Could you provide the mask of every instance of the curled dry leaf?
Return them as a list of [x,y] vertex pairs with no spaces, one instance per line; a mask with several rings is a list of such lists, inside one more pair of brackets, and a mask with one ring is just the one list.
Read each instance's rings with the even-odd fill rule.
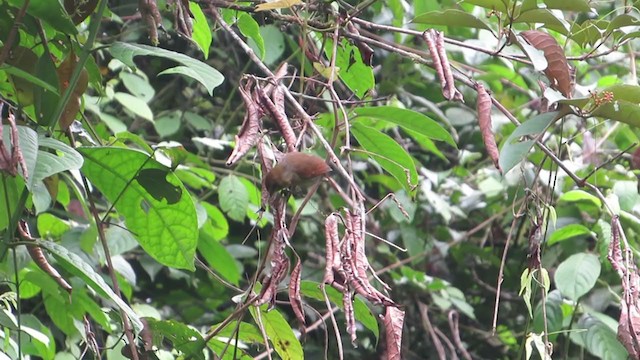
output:
[[191,12],[189,8],[189,0],[174,0],[174,26],[180,35],[181,34],[189,38],[193,35],[193,23],[192,19],[194,16]]
[[244,86],[239,87],[239,92],[245,105],[246,109],[244,120],[239,132],[235,137],[236,142],[235,146],[225,165],[230,166],[234,164],[242,158],[256,143],[259,137],[261,112],[259,106],[250,95],[253,82],[254,81],[248,80]]
[[502,171],[499,162],[499,152],[492,129],[491,112],[492,102],[491,97],[487,92],[483,85],[477,82],[476,89],[478,95],[477,100],[477,109],[479,125],[485,147],[495,166],[498,170]]
[[22,240],[28,243],[26,246],[29,254],[36,264],[39,267],[55,281],[65,290],[70,294],[72,290],[72,287],[48,261],[45,256],[42,249],[36,244],[36,240],[31,235],[27,224],[24,220],[20,220],[18,226],[18,231]]
[[621,248],[620,224],[618,216],[613,216],[611,223],[611,239],[608,252],[608,259],[614,269],[622,279],[622,284],[623,294],[621,302],[621,311],[618,326],[618,332],[617,337],[627,350],[632,358],[636,359],[640,358],[640,344],[638,340],[640,337],[640,306],[638,302],[639,295],[640,277],[631,252],[627,243],[625,245],[626,251],[624,257]]
[[444,97],[448,100],[464,101],[462,95],[455,87],[454,79],[452,71],[446,52],[444,45],[444,38],[442,33],[432,29],[423,32],[423,38],[427,44],[435,69],[439,79]]
[[[16,176],[18,172],[18,165],[20,165],[22,174],[26,181],[28,178],[28,173],[26,163],[19,144],[18,130],[13,113],[9,112],[7,119],[10,131],[10,146],[5,146],[3,139],[3,128],[1,120],[0,123],[0,171],[4,171],[13,176]],[[5,103],[0,103],[0,113],[1,113]]]
[[138,8],[141,15],[142,19],[147,25],[151,42],[155,46],[159,43],[157,30],[160,25],[161,27],[162,21],[161,16],[156,3],[156,0],[138,0]]
[[273,250],[270,261],[271,267],[271,273],[267,275],[263,282],[261,291],[255,303],[256,306],[260,306],[269,302],[269,309],[272,309],[275,305],[276,296],[277,292],[277,288],[280,283],[285,278],[289,268],[289,260],[284,251],[286,244],[285,246],[284,234],[286,233],[286,229],[273,229],[270,237],[271,245]]
[[[67,130],[74,120],[77,114],[80,109],[82,96],[86,90],[88,85],[88,75],[87,71],[84,67],[80,73],[76,86],[72,89],[70,98],[64,109],[59,121],[59,125],[62,130]],[[57,73],[61,91],[65,91],[69,87],[72,74],[77,65],[78,59],[74,53],[71,53],[60,65],[57,69]]]
[[357,336],[356,330],[355,315],[353,304],[353,297],[351,292],[352,291],[348,290],[343,292],[343,304],[345,316],[347,324],[346,327],[347,331],[350,335],[351,341],[354,346],[356,346]]
[[387,360],[397,360],[401,359],[401,352],[402,334],[405,312],[395,307],[386,307],[385,312],[384,319],[386,339]]
[[291,126],[289,120],[284,112],[284,93],[280,94],[283,96],[275,95],[280,91],[277,87],[274,91],[274,96],[281,100],[281,104],[278,106],[270,99],[264,91],[264,89],[259,89],[258,92],[261,103],[276,122],[285,141],[289,152],[295,151],[295,146],[297,137]]
[[284,62],[277,68],[278,69],[274,72],[274,76],[270,78],[266,85],[264,87],[264,92],[268,95],[272,94],[274,88],[278,86],[284,76],[285,77],[288,73],[288,63]]
[[338,216],[334,214],[330,214],[325,221],[325,229],[326,249],[325,260],[326,258],[325,272],[323,280],[323,283],[333,285],[335,278],[334,273],[334,269],[338,269],[340,266],[339,241],[338,226],[337,227],[338,220]]
[[[289,293],[289,297],[292,308],[295,315],[298,320],[303,326],[305,323],[305,318],[300,291],[301,271],[302,268],[300,258],[297,258],[296,263],[290,275]],[[302,327],[302,331],[304,332],[304,327]]]
[[567,98],[571,97],[572,88],[571,71],[567,60],[563,50],[554,38],[549,34],[536,30],[529,30],[521,32],[521,36],[532,46],[537,49],[542,51],[547,62],[547,67],[544,71],[545,75],[549,79],[551,87],[563,94]]

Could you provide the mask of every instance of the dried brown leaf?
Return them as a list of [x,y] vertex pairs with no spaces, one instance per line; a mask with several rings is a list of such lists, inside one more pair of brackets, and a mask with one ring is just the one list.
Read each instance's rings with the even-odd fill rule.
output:
[[529,30],[521,32],[521,35],[530,45],[539,50],[543,51],[545,59],[547,60],[548,65],[544,72],[550,82],[552,88],[562,93],[565,97],[570,98],[572,90],[571,70],[563,50],[555,39],[550,35],[541,31],[535,30]]
[[258,105],[249,94],[250,94],[253,82],[248,80],[244,87],[239,87],[239,92],[242,98],[246,108],[246,113],[241,127],[239,133],[235,136],[236,144],[234,149],[227,160],[226,165],[230,166],[234,164],[242,158],[256,143],[259,137],[261,112]]
[[55,281],[65,290],[71,294],[72,287],[48,261],[45,256],[43,250],[37,245],[35,240],[31,235],[26,222],[24,220],[20,220],[18,226],[18,231],[22,240],[28,243],[26,246],[29,254],[36,264],[41,269]]
[[[258,93],[262,104],[276,122],[285,141],[289,152],[296,151],[295,146],[297,137],[291,126],[290,122],[285,113],[281,111],[271,99],[266,94],[263,89],[259,89]],[[284,108],[284,95],[282,98],[282,108]],[[278,88],[275,88],[274,94],[278,92]]]
[[334,269],[340,267],[340,258],[338,226],[338,216],[334,214],[330,214],[325,221],[325,231],[326,251],[325,258],[326,262],[323,283],[332,285],[334,281]]
[[[81,71],[77,82],[71,93],[71,96],[63,111],[59,120],[59,125],[62,130],[67,130],[74,120],[81,106],[81,99],[88,86],[88,74],[87,70],[83,68]],[[77,65],[78,57],[72,52],[60,65],[57,69],[57,73],[61,91],[65,91],[69,87],[72,74]]]
[[[289,297],[292,308],[295,315],[298,320],[303,326],[305,323],[305,318],[300,291],[301,271],[302,268],[300,259],[298,258],[295,265],[292,270],[290,277],[289,292]],[[302,328],[304,332],[304,327],[302,327]]]
[[143,21],[147,24],[150,38],[151,42],[154,46],[159,43],[157,30],[160,25],[161,27],[162,21],[161,16],[156,3],[156,0],[138,0],[138,8],[141,15]]
[[356,331],[355,314],[353,304],[353,299],[351,291],[347,290],[343,292],[343,304],[346,321],[347,323],[346,327],[347,331],[350,335],[351,341],[354,347],[356,346],[357,335]]
[[484,143],[488,154],[492,160],[495,167],[502,172],[499,162],[499,151],[492,128],[491,111],[492,102],[491,97],[487,92],[482,84],[477,83],[476,88],[478,96],[477,99],[477,109],[479,125]]
[[401,359],[401,352],[402,334],[405,312],[396,307],[388,306],[385,310],[384,320],[386,339],[387,360],[397,360]]
[[[28,173],[26,163],[19,144],[19,140],[18,131],[14,115],[10,112],[7,118],[10,130],[10,146],[5,147],[3,140],[3,127],[0,120],[0,171],[4,171],[15,177],[18,172],[18,165],[20,165],[22,174],[26,181],[28,178]],[[0,114],[4,105],[5,104],[0,104]]]

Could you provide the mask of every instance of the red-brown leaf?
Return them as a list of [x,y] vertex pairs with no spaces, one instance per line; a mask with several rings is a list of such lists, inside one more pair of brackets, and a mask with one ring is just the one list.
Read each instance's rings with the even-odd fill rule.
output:
[[[289,293],[289,297],[292,308],[295,315],[301,324],[305,325],[305,318],[300,291],[301,269],[301,262],[299,258],[298,258],[290,276]],[[304,327],[302,327],[302,328],[304,332]]]
[[476,83],[476,89],[478,94],[477,101],[477,109],[479,125],[485,147],[495,166],[498,170],[502,171],[499,164],[499,152],[492,129],[491,118],[491,110],[492,102],[491,97],[487,92],[482,84]]
[[550,34],[535,30],[529,30],[521,33],[522,37],[531,45],[537,49],[543,51],[544,56],[547,61],[548,65],[544,72],[551,84],[551,87],[561,92],[565,97],[570,98],[572,90],[572,85],[569,65],[563,50],[554,38]]
[[227,166],[231,166],[241,159],[257,142],[260,128],[260,117],[261,115],[259,107],[249,94],[251,89],[252,83],[248,81],[244,88],[239,86],[239,92],[242,98],[246,108],[246,113],[239,133],[235,136],[236,144],[234,149],[228,159],[226,163]]
[[401,359],[401,352],[402,334],[405,312],[393,306],[387,306],[384,318],[386,340],[387,360],[397,360]]

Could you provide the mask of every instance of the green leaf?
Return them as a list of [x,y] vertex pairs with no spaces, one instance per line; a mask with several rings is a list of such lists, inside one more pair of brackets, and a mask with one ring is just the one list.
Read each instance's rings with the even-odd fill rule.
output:
[[[337,48],[335,67],[340,69],[338,76],[351,91],[359,98],[363,98],[375,85],[375,80],[372,68],[364,63],[360,52],[357,46],[352,45],[347,39],[343,39]],[[333,44],[330,40],[325,48],[325,52],[328,58],[331,58],[333,53]]]
[[636,103],[631,102],[624,100],[614,100],[613,102],[604,104],[600,106],[590,114],[597,117],[601,117],[620,122],[637,127],[640,127],[640,106]]
[[616,332],[603,322],[592,315],[584,315],[578,322],[571,332],[571,339],[575,341],[576,336],[580,338],[582,343],[588,352],[600,359],[607,360],[627,359],[629,355],[618,339]]
[[616,16],[607,26],[606,34],[609,34],[618,29],[623,27],[636,26],[640,26],[640,21],[637,17],[626,14]]
[[[74,35],[78,33],[76,28],[64,9],[60,1],[30,1],[26,12],[38,19],[45,21],[55,29],[64,34],[70,35]],[[9,0],[9,3],[13,6],[19,9],[24,5],[25,0]]]
[[273,347],[279,356],[284,360],[292,360],[303,359],[304,355],[301,344],[294,334],[288,323],[278,310],[274,309],[270,311],[266,310],[268,305],[266,304],[258,308],[252,306],[249,308],[254,320],[257,323],[262,325]]
[[79,277],[95,291],[114,302],[122,311],[124,311],[132,322],[136,332],[142,331],[142,324],[134,311],[118,296],[112,290],[98,273],[79,256],[69,251],[64,247],[53,242],[38,240],[38,245],[48,250],[65,269],[74,275]]
[[507,13],[508,9],[512,6],[509,0],[464,0],[464,2],[476,5],[487,9],[494,10],[504,13]]
[[193,20],[193,29],[192,38],[196,43],[199,47],[203,53],[205,59],[207,59],[209,55],[209,51],[212,40],[212,32],[210,28],[206,18],[201,8],[197,3],[193,2],[189,2],[189,8],[194,17]]
[[569,25],[563,18],[561,19],[557,17],[550,10],[546,9],[536,9],[523,12],[512,22],[517,23],[542,23],[547,28],[558,32],[564,35],[568,34]]
[[576,301],[591,290],[595,284],[600,274],[601,265],[596,255],[588,253],[577,253],[564,260],[558,267],[555,273],[554,279],[557,287],[564,296]]
[[[379,326],[376,318],[363,300],[358,297],[354,297],[354,314],[356,319],[360,322],[375,335],[377,340],[379,336]],[[320,283],[306,280],[301,281],[300,290],[303,296],[324,302],[325,299],[320,287]],[[344,305],[342,299],[342,294],[332,287],[326,285],[325,290],[330,301],[344,311]]]
[[415,165],[412,159],[402,147],[389,136],[373,128],[365,126],[357,122],[352,124],[351,129],[352,133],[364,150],[369,151],[368,155],[374,159],[402,185],[408,193],[414,193],[418,177]]
[[241,33],[248,38],[250,38],[256,44],[260,58],[260,59],[264,59],[266,54],[265,43],[263,38],[260,32],[260,28],[257,22],[250,14],[246,13],[242,13],[237,20],[237,25]]
[[540,332],[545,330],[545,323],[549,333],[553,333],[562,329],[564,317],[562,309],[564,301],[559,290],[553,290],[547,295],[545,303],[546,307],[544,313],[542,307],[542,302],[539,301],[534,311],[533,322],[533,326],[534,332]]
[[499,162],[504,174],[506,173],[519,163],[524,160],[535,142],[531,140],[527,140],[520,142],[516,142],[520,137],[527,136],[535,136],[543,131],[557,118],[558,112],[548,112],[536,116],[523,123],[517,128],[512,133],[505,142],[500,152]]
[[16,67],[7,64],[3,64],[5,65],[0,66],[0,71],[4,71],[8,74],[17,76],[35,85],[51,92],[55,94],[59,94],[57,86],[53,86],[47,82],[30,73]]
[[127,89],[131,94],[147,103],[152,100],[155,94],[155,89],[151,86],[146,78],[144,78],[137,73],[136,74],[125,71],[121,71],[118,75]]
[[166,70],[159,74],[178,73],[191,77],[202,84],[207,90],[209,95],[213,95],[213,90],[221,84],[224,80],[224,76],[218,71],[212,67],[198,60],[192,58],[183,54],[156,47],[139,44],[116,42],[109,48],[110,54],[132,68],[136,68],[133,57],[138,56],[154,56],[161,57],[178,62],[184,66],[179,67],[171,72]]
[[550,236],[548,240],[548,245],[550,246],[556,243],[576,237],[581,236],[592,236],[593,234],[590,229],[580,224],[571,224],[555,230]]
[[[19,145],[23,155],[27,168],[27,173],[28,179],[25,179],[26,185],[30,189],[33,182],[33,174],[34,174],[39,153],[38,150],[38,134],[30,128],[25,126],[17,126]],[[1,125],[3,134],[1,147],[3,146],[7,154],[12,154],[10,136],[11,130],[9,125]],[[22,173],[19,169],[18,175],[22,177]]]
[[198,331],[183,323],[173,320],[158,320],[151,318],[146,318],[151,333],[155,336],[160,336],[170,341],[173,346],[179,351],[183,352],[186,357],[192,356],[194,359],[205,360],[204,354],[202,350],[206,345],[202,336]]
[[[263,344],[263,338],[262,334],[258,328],[254,325],[246,322],[241,322],[237,332],[238,338],[240,340],[247,343]],[[237,323],[233,322],[224,327],[225,328],[218,332],[217,337],[229,339],[235,337],[235,330]],[[211,329],[216,329],[221,324],[216,324],[211,327]]]
[[602,207],[602,203],[598,197],[590,194],[583,190],[571,190],[561,195],[558,201],[575,202],[580,202],[584,201],[592,203],[598,208]]
[[591,8],[586,0],[544,0],[545,5],[550,9],[555,9],[567,11],[580,12],[587,12],[587,13],[591,12]]
[[229,253],[224,246],[210,236],[203,228],[200,232],[200,238],[198,244],[198,249],[211,268],[219,274],[225,279],[235,285],[238,285],[241,278],[241,275],[235,260]]
[[135,236],[145,251],[160,263],[171,267],[194,270],[193,262],[197,241],[197,219],[194,204],[187,191],[177,177],[170,170],[141,151],[111,147],[86,147],[77,149],[85,156],[85,164],[81,170],[115,207],[118,212],[124,216],[126,226]]
[[119,102],[122,106],[131,112],[135,115],[140,117],[148,121],[153,122],[154,118],[152,111],[146,102],[142,99],[127,93],[121,92],[116,92],[114,95],[115,100]]
[[221,211],[215,206],[209,203],[203,202],[199,204],[206,210],[212,228],[211,235],[216,242],[228,236],[229,230],[229,225],[226,219]]
[[265,47],[265,55],[263,60],[266,65],[270,66],[276,63],[282,56],[285,50],[285,39],[283,33],[278,26],[271,25],[260,26],[260,32],[261,36],[264,40],[264,43],[269,45]]
[[389,106],[379,106],[377,107],[361,107],[354,110],[357,116],[377,119],[396,124],[408,130],[412,130],[435,140],[444,141],[453,146],[458,147],[450,133],[442,127],[439,123],[427,116],[418,112],[412,110]]
[[51,91],[39,86],[34,89],[34,101],[35,113],[39,123],[43,126],[48,126],[53,118],[56,106],[60,100],[59,91],[58,87],[59,83],[55,65],[50,57],[45,52],[38,60],[36,67],[36,76],[40,79],[46,82],[57,91]]
[[441,11],[432,11],[418,15],[414,18],[412,22],[417,23],[436,25],[443,25],[451,27],[466,27],[491,30],[487,24],[481,20],[467,12],[456,9],[448,9]]
[[176,110],[163,114],[154,121],[154,127],[158,133],[162,138],[165,138],[175,134],[180,130],[181,122],[181,112]]
[[246,188],[238,178],[232,174],[222,179],[218,189],[219,202],[221,208],[230,218],[239,222],[244,221],[249,201],[249,195]]

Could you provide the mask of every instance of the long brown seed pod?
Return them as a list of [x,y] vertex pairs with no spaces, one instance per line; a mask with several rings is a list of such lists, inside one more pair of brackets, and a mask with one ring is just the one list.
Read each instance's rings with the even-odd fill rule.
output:
[[502,172],[499,162],[499,152],[492,128],[491,113],[492,102],[491,97],[487,92],[483,85],[477,82],[476,89],[478,95],[477,100],[477,106],[478,120],[484,144],[488,154],[493,161],[495,167]]

